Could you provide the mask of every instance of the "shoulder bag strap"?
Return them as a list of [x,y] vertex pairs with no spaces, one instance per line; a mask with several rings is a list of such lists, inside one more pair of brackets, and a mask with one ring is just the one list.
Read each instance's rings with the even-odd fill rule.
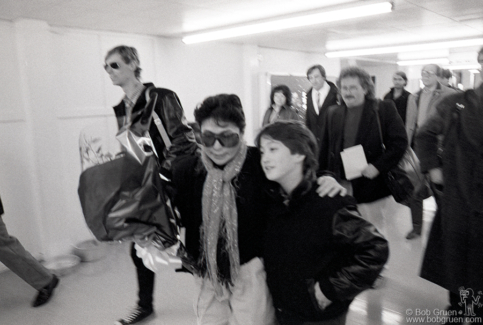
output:
[[386,147],[385,147],[382,134],[382,130],[380,121],[379,112],[379,106],[380,100],[378,100],[376,106],[375,104],[374,110],[378,127],[378,131],[381,143],[381,146],[384,153],[386,151]]
[[[172,144],[170,139],[162,122],[160,118],[153,108],[153,119],[156,126],[165,144],[167,150],[168,148],[168,151]],[[147,104],[151,100],[149,94],[150,90],[154,87],[151,87],[146,90],[145,94]],[[157,98],[157,93],[153,98],[154,101],[153,106],[155,106]]]

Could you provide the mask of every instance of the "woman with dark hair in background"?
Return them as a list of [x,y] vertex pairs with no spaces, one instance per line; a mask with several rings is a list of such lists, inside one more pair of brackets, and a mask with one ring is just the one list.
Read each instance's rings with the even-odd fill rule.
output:
[[393,76],[393,86],[390,90],[384,97],[385,100],[392,100],[395,104],[398,112],[404,123],[406,119],[406,114],[408,98],[411,93],[404,88],[407,84],[408,79],[404,71],[396,71]]
[[264,126],[275,121],[280,120],[300,120],[299,116],[293,108],[291,107],[292,103],[292,95],[290,90],[288,86],[284,85],[278,85],[272,89],[270,97],[271,102],[271,106],[267,110],[264,116],[262,126]]

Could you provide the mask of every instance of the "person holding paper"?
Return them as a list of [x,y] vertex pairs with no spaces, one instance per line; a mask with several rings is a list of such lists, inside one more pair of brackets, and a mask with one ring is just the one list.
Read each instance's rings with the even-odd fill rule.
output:
[[[394,103],[388,100],[380,101],[375,98],[374,85],[369,74],[365,71],[357,67],[350,67],[342,70],[339,79],[341,95],[343,100],[342,105],[332,106],[329,110],[324,139],[321,149],[319,161],[320,163],[319,170],[328,170],[334,173],[337,179],[350,189],[349,193],[357,199],[359,212],[372,223],[384,234],[384,217],[383,210],[388,198],[391,194],[384,181],[384,174],[397,165],[404,154],[408,144],[407,137],[402,119],[397,113]],[[341,153],[357,149],[360,144],[367,163],[361,170],[359,178],[347,178]],[[376,114],[379,114],[381,125],[383,140],[386,150],[382,148],[377,121]],[[365,161],[345,161],[352,163],[365,165]]]

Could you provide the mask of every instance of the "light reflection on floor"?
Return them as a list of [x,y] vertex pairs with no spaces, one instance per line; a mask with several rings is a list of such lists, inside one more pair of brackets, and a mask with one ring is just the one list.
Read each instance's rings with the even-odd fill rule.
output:
[[[98,325],[111,324],[126,313],[135,303],[136,287],[134,269],[128,254],[128,245],[108,245],[109,254],[103,260],[91,263],[83,263],[75,273],[62,278],[60,285],[52,301],[44,307],[35,309],[29,306],[36,292],[9,271],[0,273],[0,325],[86,325]],[[410,227],[409,209],[394,203],[392,215],[386,219],[387,234],[390,244],[391,255],[384,282],[380,288],[363,292],[352,302],[346,325],[390,325],[407,324],[408,311],[444,309],[447,303],[446,291],[437,286],[418,277],[424,240],[428,237],[423,229],[423,237],[409,241],[404,238]],[[169,325],[190,325],[196,323],[192,305],[192,295],[194,284],[190,275],[170,272],[163,272],[157,276],[155,303],[157,317],[144,324]],[[425,221],[424,226],[427,232],[434,210],[434,202],[428,199],[425,203]]]

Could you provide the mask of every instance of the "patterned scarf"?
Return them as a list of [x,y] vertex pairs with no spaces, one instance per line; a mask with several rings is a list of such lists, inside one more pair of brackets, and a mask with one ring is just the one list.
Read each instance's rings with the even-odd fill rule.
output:
[[[208,173],[204,183],[202,199],[202,211],[203,223],[201,227],[202,257],[202,262],[206,262],[206,268],[207,274],[213,285],[217,296],[223,296],[223,282],[233,283],[238,274],[240,266],[238,242],[238,217],[236,203],[236,191],[231,182],[239,173],[244,163],[247,151],[247,144],[243,142],[234,158],[222,169],[217,168],[206,154],[202,151],[202,161]],[[219,242],[222,244],[221,250],[228,256],[229,268],[229,274],[220,274],[217,257]],[[221,279],[220,275],[227,277],[227,279]]]

